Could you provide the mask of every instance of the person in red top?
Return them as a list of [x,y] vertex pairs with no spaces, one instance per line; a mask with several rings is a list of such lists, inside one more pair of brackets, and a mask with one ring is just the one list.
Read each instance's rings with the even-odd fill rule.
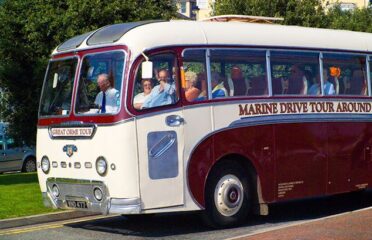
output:
[[191,71],[189,71],[185,73],[185,79],[186,83],[185,96],[187,100],[187,101],[191,102],[195,100],[199,95],[202,92],[196,87],[197,83],[197,74]]

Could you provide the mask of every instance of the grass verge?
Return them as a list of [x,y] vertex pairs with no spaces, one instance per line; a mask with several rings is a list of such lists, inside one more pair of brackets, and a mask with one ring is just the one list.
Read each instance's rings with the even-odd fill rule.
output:
[[17,217],[26,216],[45,213],[51,212],[55,212],[56,210],[44,207],[36,173],[20,173],[18,174],[8,174],[0,175],[0,219],[12,218]]

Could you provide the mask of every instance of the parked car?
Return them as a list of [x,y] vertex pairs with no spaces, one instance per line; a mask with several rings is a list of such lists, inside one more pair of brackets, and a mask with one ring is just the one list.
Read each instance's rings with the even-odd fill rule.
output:
[[35,149],[31,147],[25,146],[16,145],[13,139],[8,136],[6,132],[7,124],[3,123],[0,123],[0,173],[12,171],[32,172],[36,171],[36,158]]

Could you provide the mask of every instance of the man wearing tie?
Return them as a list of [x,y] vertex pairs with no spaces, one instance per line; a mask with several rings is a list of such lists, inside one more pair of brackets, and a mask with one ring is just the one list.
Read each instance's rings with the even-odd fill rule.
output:
[[99,113],[115,113],[119,110],[120,102],[120,95],[119,91],[112,87],[110,82],[109,79],[109,75],[107,74],[99,74],[97,78],[97,83],[101,91],[97,94],[96,98],[94,103],[99,106]]

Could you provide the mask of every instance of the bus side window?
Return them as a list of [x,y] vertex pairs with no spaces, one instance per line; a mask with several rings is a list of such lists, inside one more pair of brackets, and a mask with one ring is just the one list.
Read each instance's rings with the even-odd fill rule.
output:
[[215,89],[224,89],[226,92],[226,97],[245,96],[255,96],[266,95],[268,94],[266,70],[266,51],[260,50],[247,50],[243,49],[239,50],[225,49],[217,49],[215,50],[211,50],[211,58],[210,56],[212,76],[214,72],[220,74],[220,81],[212,87],[212,96]]
[[[334,85],[336,95],[355,95],[364,96],[368,95],[368,89],[366,67],[366,56],[362,55],[343,54],[329,53],[324,53],[323,56],[323,63],[325,71],[326,71],[327,77],[324,81],[327,85],[329,82]],[[325,89],[325,95],[327,95],[327,91]]]
[[273,95],[321,95],[320,87],[321,86],[319,74],[319,53],[313,52],[299,52],[277,51],[271,51],[271,58],[270,56],[271,64],[272,81]]
[[172,105],[178,102],[179,98],[179,74],[176,56],[172,53],[163,53],[150,56],[150,60],[153,64],[153,71],[154,69],[153,77],[148,79],[142,79],[141,67],[139,67],[136,74],[133,98],[133,107],[138,110],[146,109],[163,106]]
[[201,50],[185,50],[183,57],[183,69],[185,73],[185,80],[183,88],[185,95],[186,100],[190,102],[201,101],[207,99],[208,91],[206,68],[205,50]]

